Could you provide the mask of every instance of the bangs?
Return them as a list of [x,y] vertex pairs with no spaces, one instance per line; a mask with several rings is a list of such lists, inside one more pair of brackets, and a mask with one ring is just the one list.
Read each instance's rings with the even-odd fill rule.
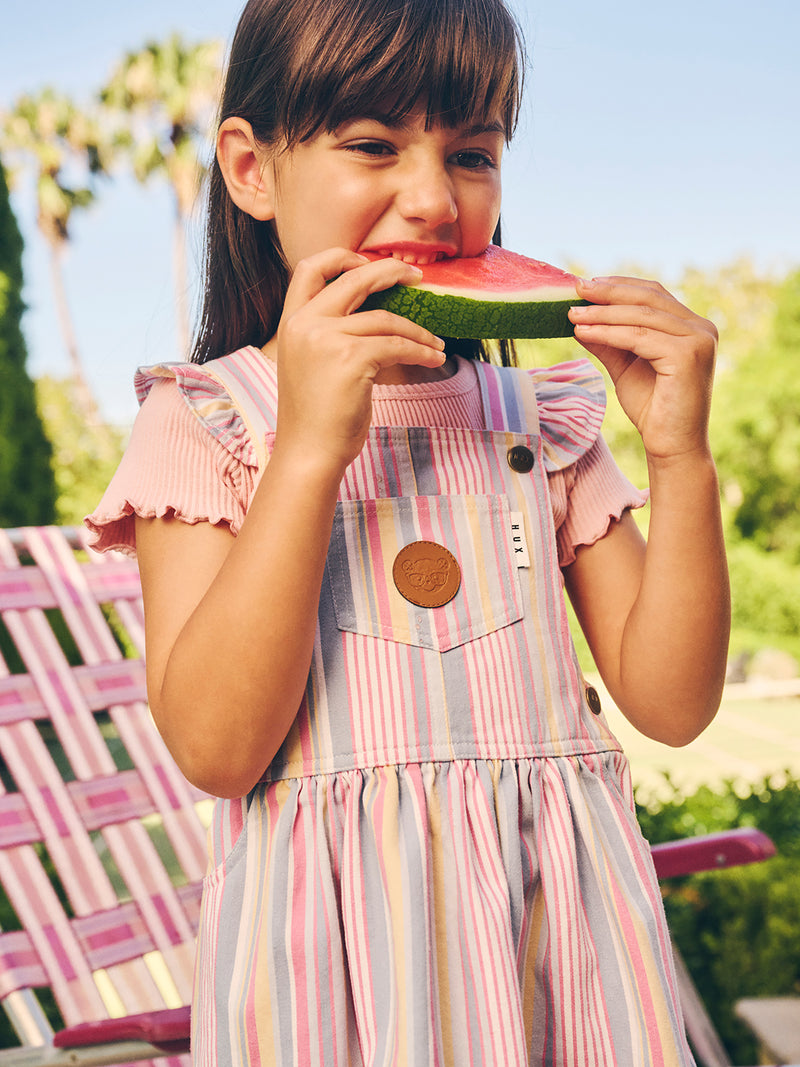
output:
[[354,118],[375,117],[392,124],[400,122],[414,109],[424,108],[428,124],[441,123],[447,126],[500,121],[508,141],[514,132],[519,112],[524,61],[520,31],[502,3],[491,0],[314,0],[306,2],[304,32],[288,62],[284,97],[278,104],[278,122],[289,145],[306,140],[322,130],[329,132]]

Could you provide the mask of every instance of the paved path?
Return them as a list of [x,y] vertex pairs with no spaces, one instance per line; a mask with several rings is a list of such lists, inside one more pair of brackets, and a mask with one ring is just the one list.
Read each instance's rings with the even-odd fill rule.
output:
[[726,688],[721,708],[713,722],[699,738],[684,748],[674,749],[645,738],[629,724],[613,705],[607,694],[601,690],[609,721],[630,758],[634,784],[644,796],[663,791],[662,771],[668,771],[673,781],[685,792],[691,792],[701,785],[722,785],[726,780],[735,779],[750,783],[762,780],[767,775],[788,771],[800,778],[800,680],[784,683],[752,683]]

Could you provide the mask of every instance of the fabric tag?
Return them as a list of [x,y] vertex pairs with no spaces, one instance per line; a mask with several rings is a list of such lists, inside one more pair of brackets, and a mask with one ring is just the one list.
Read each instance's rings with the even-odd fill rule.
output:
[[509,512],[512,544],[514,553],[514,557],[517,567],[530,567],[530,560],[525,533],[524,518],[523,513],[519,512]]

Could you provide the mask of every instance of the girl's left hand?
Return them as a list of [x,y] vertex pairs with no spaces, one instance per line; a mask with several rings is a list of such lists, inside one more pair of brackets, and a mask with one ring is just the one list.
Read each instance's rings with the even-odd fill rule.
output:
[[592,303],[571,308],[569,316],[575,327],[575,338],[606,367],[614,384],[620,404],[639,431],[649,457],[666,459],[708,449],[708,423],[718,334],[714,325],[683,305],[657,282],[625,277],[612,277],[578,281],[578,295]]

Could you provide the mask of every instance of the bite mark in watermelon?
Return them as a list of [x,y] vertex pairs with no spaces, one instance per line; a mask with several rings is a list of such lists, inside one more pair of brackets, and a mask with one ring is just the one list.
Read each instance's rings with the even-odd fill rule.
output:
[[412,285],[397,285],[369,297],[361,309],[382,308],[415,321],[439,336],[474,339],[546,338],[571,336],[574,328],[566,315],[570,306],[588,303],[579,298],[575,286],[575,276],[554,266],[490,244],[484,252],[475,257],[443,259],[421,267],[422,279]]

